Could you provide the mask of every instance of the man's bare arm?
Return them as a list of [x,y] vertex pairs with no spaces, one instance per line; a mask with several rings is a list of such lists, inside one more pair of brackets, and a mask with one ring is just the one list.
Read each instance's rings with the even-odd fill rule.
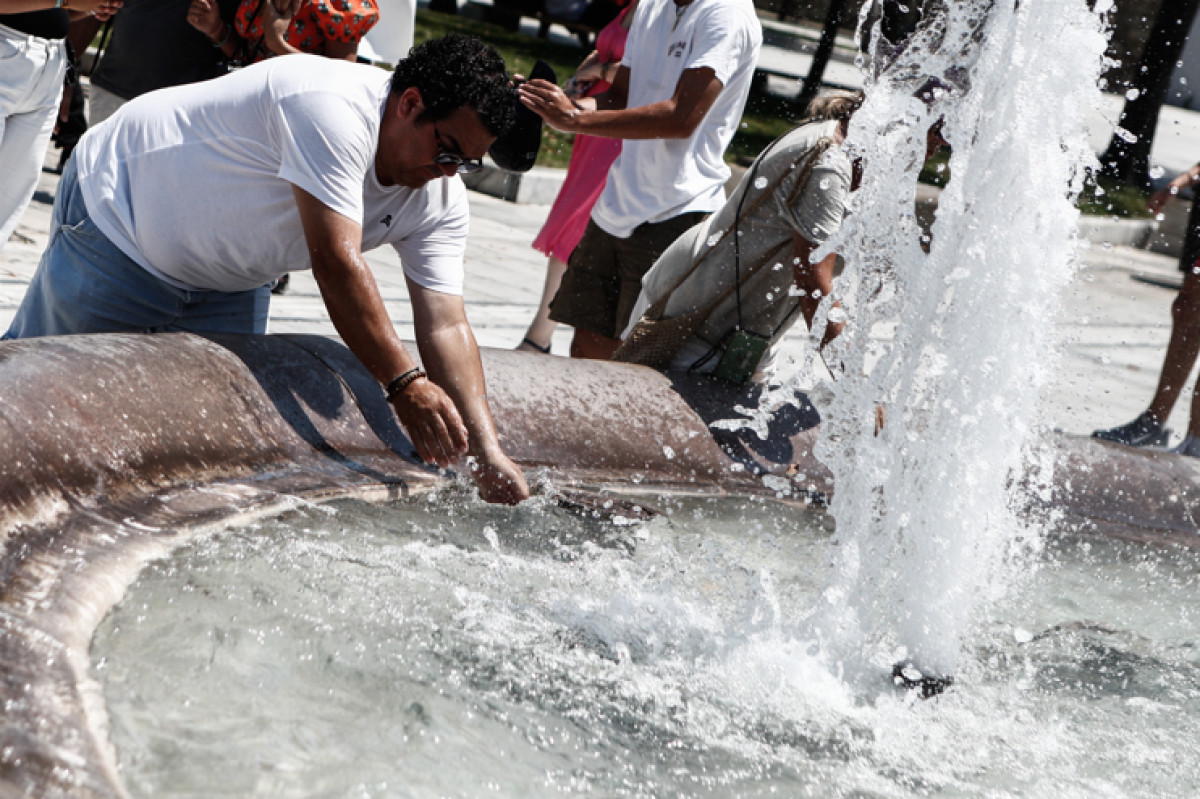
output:
[[[385,307],[372,274],[361,254],[361,228],[357,223],[337,213],[305,191],[293,186],[309,252],[313,272],[332,322],[347,346],[382,385],[415,367],[416,361],[400,341]],[[446,467],[468,450],[467,430],[454,403],[443,389],[430,380],[418,379],[391,398],[396,413],[422,459]]]
[[519,91],[522,102],[553,127],[564,131],[602,137],[625,139],[687,138],[694,132],[720,94],[722,85],[710,67],[687,69],[682,74],[670,99],[634,108],[624,108],[630,70],[623,65],[610,91],[598,97],[596,110],[579,110],[556,85],[543,80],[530,81],[521,85]]
[[425,366],[434,382],[445,389],[463,417],[469,436],[469,454],[473,460],[471,469],[485,501],[514,504],[528,497],[529,491],[520,470],[503,452],[498,441],[494,423],[487,400],[485,380],[476,341],[467,319],[462,297],[433,291],[408,280],[407,285],[412,305],[418,346]]

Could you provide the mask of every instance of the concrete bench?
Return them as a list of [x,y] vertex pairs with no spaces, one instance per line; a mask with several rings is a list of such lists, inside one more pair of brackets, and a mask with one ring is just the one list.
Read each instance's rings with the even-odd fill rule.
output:
[[577,37],[584,49],[589,51],[593,49],[596,36],[598,32],[596,28],[578,21],[572,21],[554,17],[545,10],[537,11],[536,17],[539,22],[538,36],[544,39],[548,37],[550,27],[556,24],[565,28]]
[[473,6],[472,15],[514,31],[519,30],[521,17],[533,19],[538,22],[538,38],[549,39],[549,30],[554,25],[558,25],[566,29],[577,38],[585,49],[589,50],[593,49],[597,28],[582,22],[563,19],[550,14],[545,8],[543,0],[496,0],[490,5],[468,2],[469,7]]

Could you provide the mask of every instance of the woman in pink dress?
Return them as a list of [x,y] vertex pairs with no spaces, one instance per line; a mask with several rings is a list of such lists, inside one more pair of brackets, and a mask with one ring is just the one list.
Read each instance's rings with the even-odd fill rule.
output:
[[[549,319],[549,305],[557,291],[571,254],[582,236],[594,205],[604,187],[607,173],[621,150],[621,140],[581,135],[575,137],[566,177],[544,225],[532,246],[548,256],[548,266],[539,310],[517,349],[550,353],[551,336],[558,324]],[[607,90],[619,67],[637,0],[632,0],[611,23],[601,30],[596,39],[596,50],[588,56],[565,87],[568,96],[584,105],[593,97]]]

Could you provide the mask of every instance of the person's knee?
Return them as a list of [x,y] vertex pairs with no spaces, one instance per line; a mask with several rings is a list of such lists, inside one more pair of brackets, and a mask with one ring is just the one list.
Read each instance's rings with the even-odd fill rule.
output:
[[820,291],[820,279],[810,264],[802,268],[798,266],[794,271],[794,279],[798,289],[803,291],[809,296],[819,296],[819,294],[813,294]]
[[619,341],[582,328],[576,328],[571,344],[570,353],[573,358],[609,360],[619,345]]
[[581,359],[586,357],[583,353],[583,346],[580,340],[579,334],[580,330],[576,330],[569,347],[569,355],[573,358],[579,358]]

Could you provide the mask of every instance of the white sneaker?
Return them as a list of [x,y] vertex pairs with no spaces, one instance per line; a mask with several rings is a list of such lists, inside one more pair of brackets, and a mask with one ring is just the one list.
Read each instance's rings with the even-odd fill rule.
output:
[[1187,434],[1180,444],[1170,450],[1171,452],[1192,457],[1200,458],[1200,438]]

